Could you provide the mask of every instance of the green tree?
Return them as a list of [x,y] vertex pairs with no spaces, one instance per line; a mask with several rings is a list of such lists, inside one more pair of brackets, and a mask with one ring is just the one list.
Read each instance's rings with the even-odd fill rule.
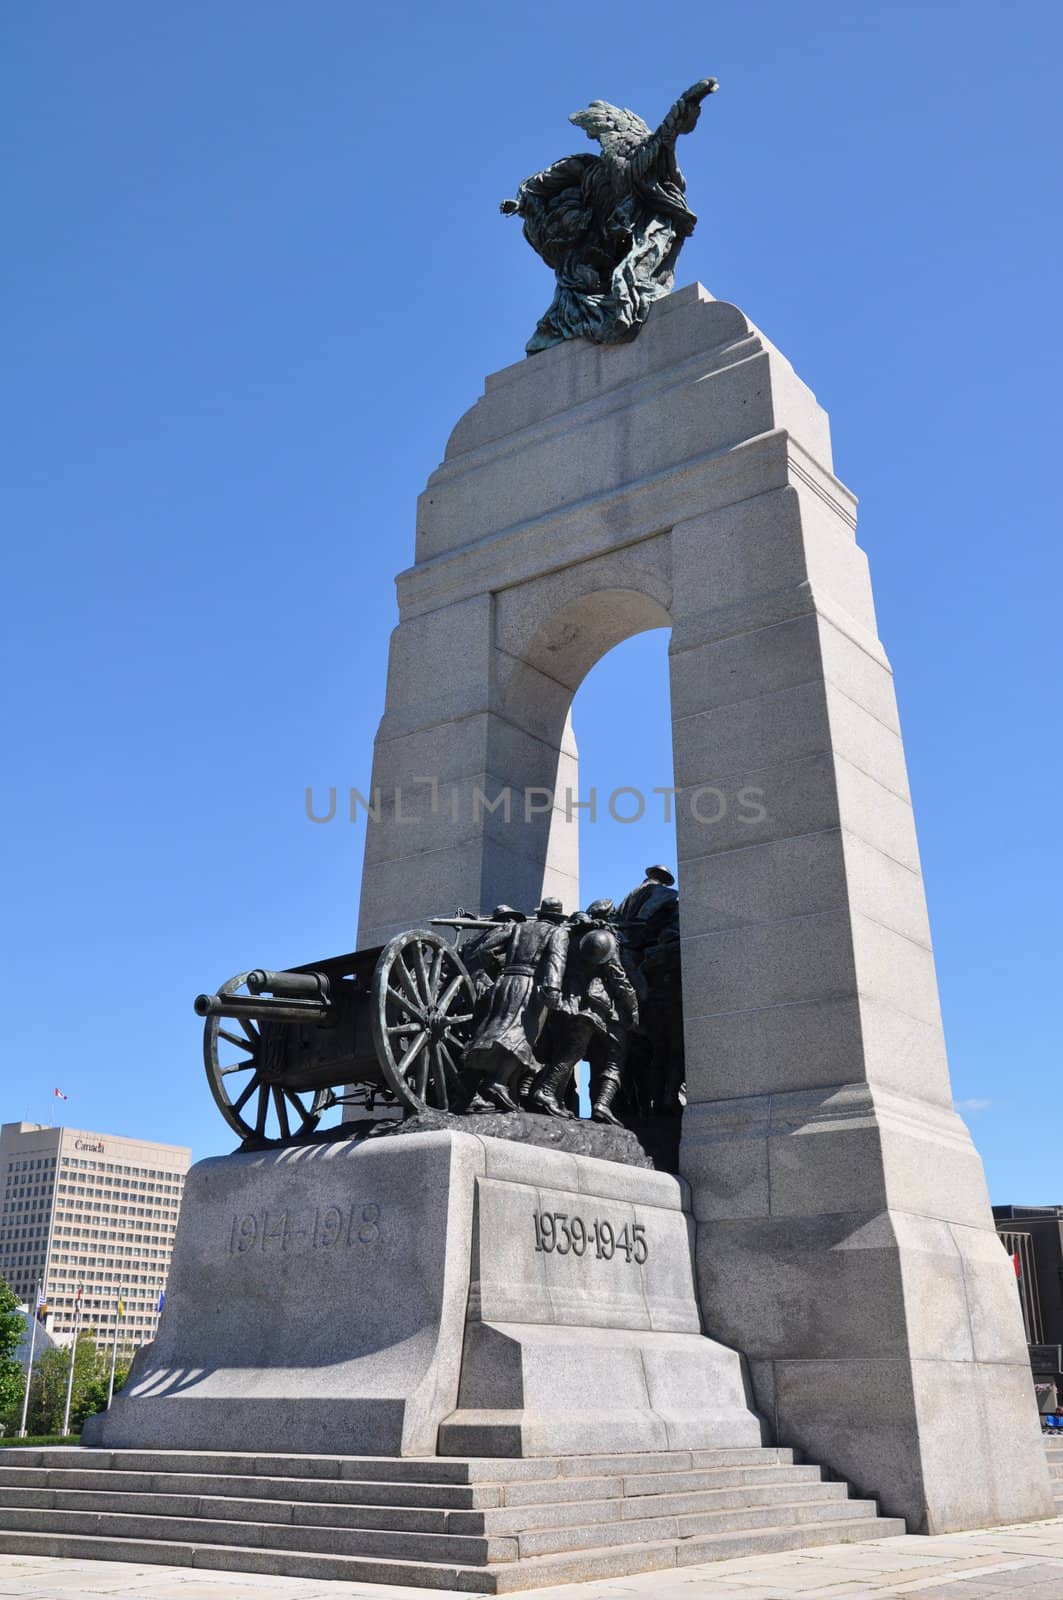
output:
[[[27,1422],[30,1434],[58,1434],[62,1428],[62,1414],[66,1408],[66,1387],[70,1372],[70,1350],[43,1350],[40,1360],[34,1363],[34,1377],[29,1392],[29,1418]],[[99,1378],[99,1373],[104,1373],[104,1398],[107,1398],[107,1366],[96,1352],[96,1334],[90,1327],[78,1334],[74,1354],[74,1386],[70,1392],[70,1432],[77,1432],[78,1412],[84,1418],[94,1413],[85,1409],[85,1393]]]
[[30,1388],[30,1398],[27,1416],[28,1433],[32,1436],[40,1436],[59,1432],[62,1418],[70,1353],[60,1348],[44,1350],[34,1364]]
[[[71,1411],[71,1429],[78,1432],[88,1417],[106,1409],[109,1383],[109,1355],[102,1357],[95,1376],[84,1388],[78,1406]],[[114,1389],[116,1395],[124,1384],[128,1375],[130,1362],[121,1352],[116,1363]]]
[[18,1309],[18,1302],[13,1290],[4,1279],[0,1276],[0,1359],[12,1358],[22,1337],[23,1325],[22,1313]]
[[[110,1374],[110,1351],[96,1349],[97,1330],[85,1329],[78,1334],[74,1356],[74,1377],[71,1395],[70,1432],[78,1432],[86,1418],[106,1408]],[[29,1433],[36,1435],[56,1434],[61,1432],[71,1354],[66,1348],[44,1351],[34,1366],[28,1415]],[[120,1349],[115,1374],[115,1393],[120,1388],[128,1372],[129,1361]]]
[[25,1380],[21,1364],[14,1355],[21,1339],[24,1326],[23,1316],[19,1310],[17,1297],[4,1279],[0,1277],[0,1421],[8,1433],[17,1427],[24,1392]]

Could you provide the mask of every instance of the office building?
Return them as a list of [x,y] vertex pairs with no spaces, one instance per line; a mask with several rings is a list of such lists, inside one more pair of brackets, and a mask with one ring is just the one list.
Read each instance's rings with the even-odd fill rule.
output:
[[46,1324],[59,1344],[69,1343],[73,1333],[77,1287],[82,1286],[81,1326],[95,1329],[101,1345],[114,1339],[119,1294],[125,1310],[118,1329],[119,1345],[140,1345],[155,1336],[160,1293],[164,1290],[191,1151],[186,1148],[76,1129],[18,1122],[0,1126],[0,1272],[23,1302],[32,1307],[40,1280],[48,1310]]

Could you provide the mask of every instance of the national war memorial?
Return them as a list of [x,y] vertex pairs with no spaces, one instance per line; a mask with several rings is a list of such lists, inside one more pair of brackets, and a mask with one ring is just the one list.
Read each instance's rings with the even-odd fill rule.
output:
[[[79,1450],[34,1466],[58,1497],[50,1512],[0,1508],[1,1547],[118,1555],[188,1548],[192,1564],[496,1592],[900,1531],[932,1533],[1034,1519],[1054,1514],[1012,1265],[996,1237],[980,1159],[952,1102],[901,731],[850,491],[834,476],[828,417],[788,362],[743,313],[695,284],[672,293],[676,256],[695,224],[675,154],[716,85],[704,78],[654,128],[600,100],[571,118],[599,147],[533,174],[503,206],[556,277],[524,360],[487,378],[483,395],[458,421],[417,505],[414,562],[397,577],[399,608],[375,753],[356,952],[281,971],[245,969],[200,999],[209,1086],[242,1147],[191,1170],[159,1333]],[[576,822],[562,796],[579,788],[570,703],[589,669],[627,637],[668,627],[678,880],[656,863],[621,905],[580,892]],[[763,797],[753,813],[731,809],[707,827],[691,797],[745,788]],[[449,785],[492,802],[456,817],[437,797]],[[530,816],[494,804],[504,791],[554,797]],[[589,1063],[592,1116],[576,1116],[575,1071]],[[81,1511],[64,1475],[92,1474],[96,1502]],[[339,1100],[350,1120],[326,1132],[318,1118]]]

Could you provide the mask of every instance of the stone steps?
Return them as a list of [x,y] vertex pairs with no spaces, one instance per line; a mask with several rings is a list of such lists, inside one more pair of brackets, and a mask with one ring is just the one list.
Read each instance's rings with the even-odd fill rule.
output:
[[591,1523],[633,1520],[651,1508],[654,1515],[683,1518],[699,1514],[715,1515],[738,1509],[823,1501],[848,1501],[844,1483],[787,1479],[786,1481],[645,1497],[577,1498],[474,1510],[451,1510],[383,1504],[364,1505],[311,1500],[282,1501],[275,1498],[245,1498],[230,1494],[189,1494],[165,1492],[131,1492],[117,1484],[109,1489],[93,1488],[5,1486],[2,1495],[4,1508],[13,1511],[49,1510],[91,1513],[114,1511],[117,1500],[124,1513],[167,1517],[287,1523],[441,1534],[504,1535],[543,1526],[558,1528]]
[[753,1448],[589,1457],[404,1459],[185,1452],[7,1449],[0,1464],[0,1552],[172,1563],[229,1570],[497,1593],[806,1546],[904,1532],[902,1521],[877,1517],[874,1502],[850,1498],[848,1488],[781,1448]]
[[[337,1477],[303,1475],[298,1477],[184,1471],[180,1457],[170,1469],[127,1471],[124,1464],[100,1471],[96,1466],[55,1466],[48,1461],[48,1452],[8,1448],[0,1465],[0,1488],[80,1489],[139,1493],[226,1494],[285,1500],[333,1501],[359,1505],[422,1506],[463,1509],[585,1498],[594,1499],[671,1492],[709,1491],[738,1484],[751,1486],[778,1482],[780,1469],[787,1468],[792,1481],[819,1481],[819,1468],[792,1464],[792,1452],[766,1449],[761,1464],[745,1459],[738,1463],[691,1469],[685,1455],[667,1467],[653,1456],[639,1458],[639,1464],[656,1463],[653,1472],[618,1471],[606,1476],[549,1476],[559,1463],[542,1460],[539,1478],[498,1483],[443,1484],[407,1479],[364,1480],[338,1476],[342,1461],[333,1462]],[[8,1466],[6,1458],[40,1456],[43,1464]],[[754,1453],[736,1450],[737,1455],[747,1459]],[[493,1472],[492,1462],[475,1464]],[[81,1452],[81,1460],[96,1453]],[[588,1458],[591,1468],[600,1458]]]
[[[468,1485],[372,1482],[249,1475],[215,1476],[205,1473],[100,1471],[89,1469],[8,1468],[0,1465],[0,1504],[9,1488],[98,1491],[112,1495],[149,1494],[216,1495],[220,1493],[288,1502],[324,1502],[370,1507],[431,1507],[442,1511],[497,1506],[502,1501],[499,1485]],[[581,1480],[567,1480],[568,1484],[576,1486]]]
[[683,1546],[672,1542],[615,1547],[611,1550],[541,1557],[491,1569],[307,1554],[251,1548],[24,1533],[0,1533],[0,1553],[185,1566],[201,1569],[387,1584],[499,1595],[549,1585],[589,1581],[762,1554],[769,1554],[839,1542],[852,1543],[904,1533],[903,1521],[878,1517],[689,1539]]
[[512,1569],[496,1569],[496,1586],[490,1592],[499,1594],[527,1588],[629,1575],[640,1572],[701,1564],[841,1542],[853,1543],[905,1533],[903,1520],[876,1516],[835,1521],[692,1537],[680,1543],[664,1543],[618,1547],[611,1552],[543,1557],[519,1563]]
[[517,1538],[488,1538],[458,1535],[433,1535],[383,1529],[336,1528],[318,1524],[268,1523],[125,1513],[120,1511],[94,1512],[15,1510],[4,1507],[0,1515],[5,1532],[23,1532],[86,1535],[110,1540],[165,1541],[286,1549],[310,1553],[368,1556],[425,1563],[441,1563],[451,1560],[454,1564],[478,1566],[513,1560],[518,1556]]
[[793,1464],[794,1452],[786,1447],[757,1445],[744,1447],[561,1457],[503,1458],[375,1457],[371,1456],[303,1455],[139,1449],[113,1450],[73,1446],[27,1447],[7,1446],[12,1466],[110,1471],[179,1472],[231,1476],[350,1479],[366,1482],[464,1485],[485,1481],[501,1483],[558,1478],[585,1478],[600,1475],[625,1475]]

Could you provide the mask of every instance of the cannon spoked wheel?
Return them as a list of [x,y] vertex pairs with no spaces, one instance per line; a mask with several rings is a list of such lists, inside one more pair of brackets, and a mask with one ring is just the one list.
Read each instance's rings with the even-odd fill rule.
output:
[[380,955],[372,980],[372,1024],[378,1060],[384,1080],[401,1102],[415,1111],[431,1108],[445,1110],[464,1100],[460,1070],[461,1056],[470,1036],[476,994],[468,972],[453,946],[431,930],[411,930],[394,937]]
[[[298,1092],[262,1080],[265,1046],[260,1023],[255,1019],[209,1015],[204,1027],[204,1061],[212,1094],[228,1125],[244,1140],[287,1139],[299,1133],[312,1131],[332,1099],[328,1089]],[[233,977],[217,991],[221,999],[247,993],[245,972]]]

